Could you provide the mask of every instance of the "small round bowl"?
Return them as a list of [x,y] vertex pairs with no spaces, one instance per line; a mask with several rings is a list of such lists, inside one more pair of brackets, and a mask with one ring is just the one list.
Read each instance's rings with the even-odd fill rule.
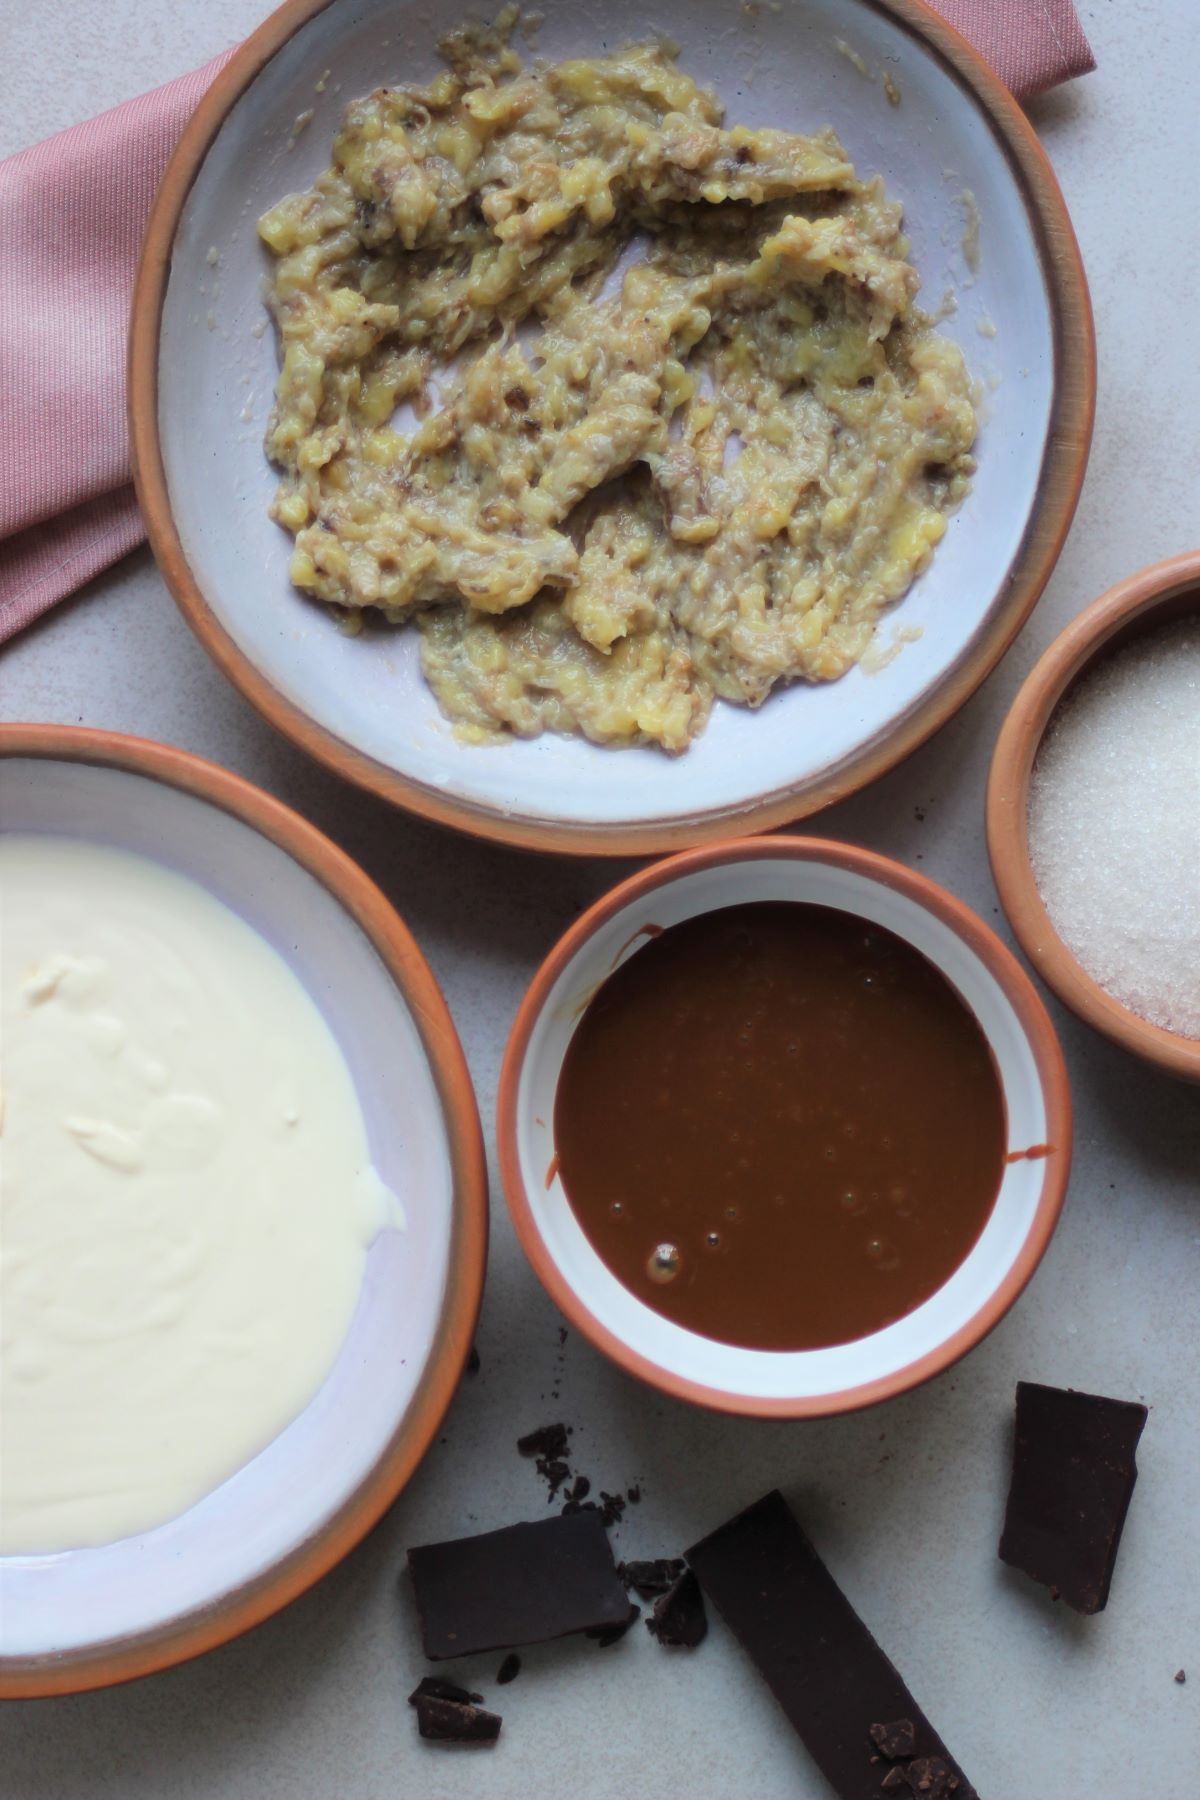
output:
[[1155,563],[1120,582],[1084,610],[1053,640],[1018,692],[999,735],[990,770],[986,804],[987,846],[998,894],[1017,941],[1040,976],[1070,1010],[1114,1042],[1173,1075],[1200,1083],[1200,1041],[1155,1025],[1119,1002],[1087,973],[1056,931],[1038,889],[1030,857],[1028,819],[1031,778],[1037,754],[1055,709],[1093,661],[1159,625],[1200,609],[1200,550]]
[[[930,881],[888,858],[829,840],[777,837],[737,841],[676,856],[630,878],[603,897],[563,936],[537,972],[518,1013],[505,1054],[498,1099],[498,1145],[503,1184],[517,1234],[537,1274],[568,1320],[623,1368],[673,1396],[749,1417],[811,1418],[849,1411],[897,1395],[946,1369],[995,1326],[1031,1277],[1053,1233],[1065,1195],[1071,1156],[1071,1106],[1065,1063],[1047,1012],[1015,958],[967,907]],[[651,932],[710,910],[751,902],[784,900],[828,905],[886,927],[919,949],[952,983],[983,1028],[1001,1078],[1010,1150],[997,1200],[979,1241],[948,1281],[913,1312],[875,1334],[834,1347],[800,1352],[759,1351],[724,1344],[680,1327],[643,1304],[609,1270],[582,1233],[558,1176],[553,1137],[556,1088],[567,1044],[592,992]]]
[[[804,131],[832,123],[863,174],[879,173],[899,202],[928,308],[954,288],[958,305],[941,322],[984,387],[974,483],[924,574],[881,626],[882,667],[853,669],[836,683],[790,685],[756,711],[721,703],[686,756],[641,746],[617,751],[556,735],[489,746],[460,743],[421,677],[416,632],[340,634],[328,613],[289,584],[290,537],[267,516],[277,478],[262,449],[278,365],[262,297],[270,259],[254,228],[261,213],[324,169],[344,105],[384,81],[427,82],[437,71],[437,39],[476,7],[419,7],[414,0],[288,0],[232,56],[203,98],[166,171],[147,230],[132,312],[129,403],[134,476],[153,551],[183,614],[215,662],[274,726],[341,774],[408,809],[490,838],[561,852],[642,856],[790,822],[848,795],[899,762],[955,712],[996,664],[1037,601],[1067,533],[1086,465],[1095,399],[1094,342],[1087,285],[1068,216],[1052,170],[1022,109],[968,42],[920,0],[809,0],[782,8],[711,0],[613,0],[600,13],[590,0],[556,0],[542,7],[534,52],[551,60],[587,56],[662,31],[681,46],[681,67],[722,94],[732,120]],[[979,257],[962,243],[978,207]]]
[[482,1290],[487,1240],[486,1171],[477,1109],[463,1056],[444,1000],[415,942],[384,896],[349,858],[290,809],[234,775],[184,752],[113,734],[51,726],[0,726],[5,830],[65,835],[139,853],[193,878],[245,919],[281,954],[317,1003],[347,1062],[364,1116],[373,1162],[405,1207],[406,1229],[382,1233],[371,1247],[348,1336],[322,1387],[301,1414],[242,1469],[182,1515],[157,1529],[112,1544],[48,1555],[0,1557],[0,1698],[34,1697],[99,1687],[157,1671],[225,1642],[277,1611],[323,1575],[363,1537],[402,1490],[436,1434],[469,1353]]

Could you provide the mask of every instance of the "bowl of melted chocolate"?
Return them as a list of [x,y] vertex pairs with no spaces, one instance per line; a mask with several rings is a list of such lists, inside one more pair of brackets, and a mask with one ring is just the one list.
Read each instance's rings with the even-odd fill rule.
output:
[[1052,1025],[1030,982],[995,935],[956,898],[892,860],[827,840],[776,838],[733,843],[668,859],[613,889],[566,933],[536,975],[513,1027],[501,1080],[498,1133],[505,1192],[522,1245],[553,1299],[580,1330],[628,1370],[681,1397],[734,1412],[799,1417],[841,1412],[899,1393],[945,1368],[995,1325],[1032,1274],[1055,1227],[1067,1185],[1071,1137],[1068,1079]]

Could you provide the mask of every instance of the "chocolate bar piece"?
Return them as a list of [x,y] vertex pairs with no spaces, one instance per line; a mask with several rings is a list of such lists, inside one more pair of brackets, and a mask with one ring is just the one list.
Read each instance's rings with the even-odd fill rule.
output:
[[521,1523],[482,1535],[409,1549],[408,1558],[426,1654],[433,1660],[521,1646],[595,1628],[606,1628],[626,1622],[629,1603],[615,1566],[607,1535],[597,1513],[583,1511],[566,1516],[556,1515],[535,1523]]
[[472,1704],[418,1691],[414,1698],[420,1736],[429,1741],[475,1747],[489,1747],[494,1745],[500,1733],[502,1721],[500,1716]]
[[648,1628],[661,1644],[671,1647],[696,1648],[707,1635],[707,1618],[701,1589],[694,1573],[687,1569],[656,1602],[651,1616],[647,1621]]
[[1145,1405],[1019,1381],[1016,1394],[1016,1429],[1011,1483],[998,1555],[1083,1613],[1092,1615],[1105,1607],[1125,1519],[1137,1475],[1135,1452],[1148,1415]]
[[955,1786],[941,1789],[955,1800],[979,1800],[973,1788],[913,1699],[898,1672],[862,1623],[816,1553],[779,1492],[774,1490],[685,1553],[703,1588],[754,1661],[810,1753],[841,1800],[878,1800],[884,1776],[869,1730],[872,1722],[908,1720],[913,1724],[913,1747],[919,1757],[940,1759]]

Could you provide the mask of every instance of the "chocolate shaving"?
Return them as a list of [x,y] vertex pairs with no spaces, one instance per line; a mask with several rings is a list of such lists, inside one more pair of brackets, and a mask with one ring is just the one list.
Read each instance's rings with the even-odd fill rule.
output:
[[422,1696],[428,1696],[461,1704],[480,1703],[483,1698],[481,1694],[470,1691],[440,1677],[426,1676],[421,1679],[417,1686],[408,1697],[408,1703],[415,1706]]
[[510,1652],[503,1660],[497,1673],[496,1678],[498,1684],[506,1685],[515,1679],[520,1672],[521,1664],[520,1658],[516,1653]]
[[893,1761],[914,1756],[916,1751],[915,1728],[911,1720],[902,1719],[887,1723],[874,1723],[869,1726],[869,1736],[876,1747],[886,1759]]
[[685,1564],[682,1558],[660,1558],[654,1559],[625,1561],[618,1565],[618,1571],[626,1587],[634,1589],[643,1598],[649,1599],[665,1593],[685,1570]]
[[517,1446],[519,1454],[526,1458],[543,1457],[549,1459],[560,1459],[566,1455],[568,1448],[568,1429],[561,1421],[538,1428],[518,1439]]
[[489,1747],[495,1744],[500,1734],[502,1721],[500,1716],[469,1703],[444,1698],[427,1692],[417,1694],[415,1700],[420,1738],[435,1743],[475,1747]]
[[623,1516],[626,1506],[625,1498],[620,1495],[613,1495],[601,1489],[600,1494],[601,1505],[600,1509],[602,1522],[606,1527],[610,1527],[619,1522]]
[[699,1582],[692,1570],[686,1570],[655,1603],[651,1617],[647,1621],[648,1628],[661,1644],[669,1647],[696,1648],[707,1636],[707,1618]]

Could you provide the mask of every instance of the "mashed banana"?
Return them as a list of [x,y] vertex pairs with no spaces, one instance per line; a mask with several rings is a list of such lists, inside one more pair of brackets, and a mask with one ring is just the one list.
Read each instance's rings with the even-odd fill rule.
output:
[[[835,136],[723,127],[719,102],[680,71],[662,43],[631,46],[610,57],[523,68],[510,42],[512,10],[491,29],[465,28],[442,45],[448,69],[427,88],[383,88],[349,106],[326,173],[264,216],[258,229],[276,258],[269,295],[283,358],[266,450],[283,472],[272,515],[295,536],[291,580],[357,625],[366,609],[420,626],[423,670],[444,712],[471,738],[579,732],[602,745],[649,741],[678,752],[702,730],[714,696],[757,707],[779,681],[836,679],[868,648],[877,618],[925,566],[969,480],[975,421],[961,352],[921,321],[899,213],[877,180],[860,181]],[[600,290],[626,251],[633,257],[611,297]],[[418,423],[406,436],[391,421],[406,401]]]

